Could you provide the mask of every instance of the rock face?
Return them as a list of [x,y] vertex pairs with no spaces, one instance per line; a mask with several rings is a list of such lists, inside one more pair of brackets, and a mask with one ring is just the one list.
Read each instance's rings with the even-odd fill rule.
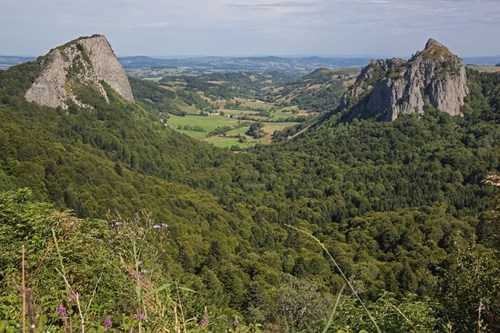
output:
[[364,68],[355,83],[343,97],[341,103],[341,109],[350,109],[348,118],[376,116],[383,120],[393,121],[401,114],[417,113],[422,115],[425,105],[431,105],[451,115],[461,115],[460,109],[468,92],[464,62],[458,57],[450,52],[448,48],[433,39],[429,39],[423,51],[418,52],[408,61],[396,58],[385,60],[372,60],[368,66]]
[[68,108],[69,104],[74,103],[79,106],[86,107],[85,103],[81,102],[78,97],[78,90],[83,86],[89,86],[100,93],[106,101],[109,101],[104,84],[108,85],[126,100],[133,101],[133,97],[131,89],[126,73],[115,55],[107,39],[101,35],[94,35],[90,37],[82,37],[50,51],[42,60],[42,71],[40,75],[26,92],[25,97],[27,101],[35,102],[43,106]]

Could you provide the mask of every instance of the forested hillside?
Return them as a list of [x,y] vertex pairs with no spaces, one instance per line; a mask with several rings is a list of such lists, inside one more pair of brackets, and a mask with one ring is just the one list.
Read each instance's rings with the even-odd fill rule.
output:
[[293,82],[288,83],[282,87],[276,97],[278,102],[284,104],[297,105],[307,110],[319,112],[326,112],[332,110],[338,105],[343,94],[347,88],[352,83],[359,73],[359,69],[355,68],[343,69],[332,69],[320,68],[309,74],[304,76]]
[[[461,117],[453,117],[429,106],[424,116],[404,115],[392,123],[368,120],[344,122],[339,113],[296,139],[234,153],[188,138],[161,124],[161,111],[146,101],[165,98],[155,87],[132,81],[132,88],[144,90],[138,103],[127,102],[107,86],[108,103],[92,89],[81,90],[79,97],[90,108],[53,109],[26,102],[23,96],[39,72],[39,61],[0,71],[0,298],[0,331],[20,331],[22,314],[21,295],[28,295],[28,319],[41,331],[66,331],[86,324],[88,330],[105,331],[109,324],[121,331],[139,331],[284,332],[444,332],[498,332],[500,296],[498,188],[487,177],[500,171],[500,75],[467,71],[469,93]],[[24,264],[27,293],[22,290],[22,246],[26,251]],[[329,257],[315,238],[329,251]]]
[[262,72],[258,73],[238,72],[233,73],[230,72],[226,73],[215,73],[196,76],[176,76],[172,77],[166,76],[159,82],[163,84],[168,84],[183,85],[191,91],[199,91],[203,92],[208,96],[214,98],[221,98],[226,100],[230,100],[235,97],[259,98],[264,99],[271,88],[284,84],[293,80],[294,76],[281,72]]

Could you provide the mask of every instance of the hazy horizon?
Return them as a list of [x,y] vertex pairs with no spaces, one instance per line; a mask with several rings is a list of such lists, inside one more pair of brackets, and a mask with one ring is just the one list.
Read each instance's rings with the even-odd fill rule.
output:
[[493,0],[257,0],[251,2],[240,0],[187,0],[173,3],[163,0],[121,0],[64,2],[60,0],[0,0],[0,29],[11,32],[0,35],[0,54],[37,56],[45,54],[52,48],[79,37],[98,33],[106,36],[118,56],[184,57],[205,56],[288,56],[305,55],[365,57],[380,56],[408,56],[423,48],[428,38],[432,37],[448,46],[451,51],[462,57],[492,57],[500,55],[500,43],[493,42],[500,36],[500,1]]

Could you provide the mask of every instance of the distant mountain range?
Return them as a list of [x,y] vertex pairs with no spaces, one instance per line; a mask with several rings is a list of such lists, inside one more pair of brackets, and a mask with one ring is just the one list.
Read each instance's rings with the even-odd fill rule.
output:
[[124,57],[120,59],[125,69],[150,68],[170,68],[187,67],[199,70],[240,71],[285,71],[294,74],[303,75],[311,72],[319,68],[336,68],[359,67],[365,66],[371,59],[367,58],[334,57],[330,58],[313,56],[297,58],[287,57],[266,56],[264,57],[210,57],[188,58],[161,59],[146,57]]
[[489,57],[464,57],[463,59],[465,64],[468,65],[491,65],[493,66],[500,63],[500,56],[491,56]]
[[31,57],[11,56],[1,56],[0,54],[0,70],[3,70],[15,65],[23,63],[34,60],[37,58],[35,57]]
[[[213,56],[199,57],[160,58],[156,58],[145,56],[128,56],[119,58],[126,70],[141,68],[172,68],[185,67],[200,70],[235,71],[286,71],[292,74],[304,75],[313,71],[319,68],[334,68],[365,67],[373,57],[325,57],[315,56],[295,57],[259,56],[251,57],[217,57]],[[463,59],[465,64],[481,65],[494,65],[500,63],[500,56],[491,56],[487,57],[464,57]],[[0,56],[0,69],[5,69],[11,66],[36,59],[33,57],[8,56]]]

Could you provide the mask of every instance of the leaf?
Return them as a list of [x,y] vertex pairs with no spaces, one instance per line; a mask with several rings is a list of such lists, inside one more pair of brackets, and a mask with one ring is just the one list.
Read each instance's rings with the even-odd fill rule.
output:
[[171,285],[167,283],[149,292],[144,295],[143,295],[142,299],[144,299],[150,296],[154,295],[167,288]]

